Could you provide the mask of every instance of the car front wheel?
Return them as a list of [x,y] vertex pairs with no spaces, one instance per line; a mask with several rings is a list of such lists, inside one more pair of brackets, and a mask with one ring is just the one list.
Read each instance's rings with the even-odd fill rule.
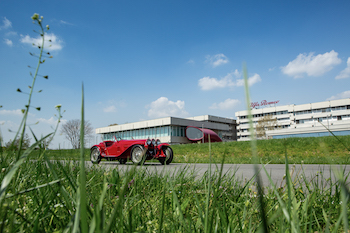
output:
[[101,160],[100,152],[98,148],[97,147],[93,147],[95,148],[92,148],[90,156],[91,156],[91,162],[94,164],[99,164],[99,163]]
[[167,147],[163,149],[163,151],[166,156],[166,158],[159,159],[159,160],[162,165],[166,164],[168,165],[172,162],[173,158],[173,152],[171,148],[169,147]]
[[135,145],[135,147],[134,145],[131,151],[131,159],[134,164],[140,164],[144,162],[144,158],[143,160],[144,154],[144,150],[143,146],[139,145]]

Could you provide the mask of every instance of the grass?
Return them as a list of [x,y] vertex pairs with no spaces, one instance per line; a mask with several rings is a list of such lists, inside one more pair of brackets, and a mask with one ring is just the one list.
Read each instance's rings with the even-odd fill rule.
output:
[[[295,138],[260,140],[256,141],[257,145],[257,155],[260,162],[264,163],[281,164],[285,164],[285,151],[286,149],[290,163],[301,164],[319,164],[317,163],[331,164],[335,163],[340,164],[350,164],[349,152],[342,144],[350,145],[350,136],[338,136],[338,140],[332,136],[325,137]],[[212,145],[212,158],[214,162],[219,163],[223,153],[227,153],[225,160],[225,163],[233,163],[240,164],[253,163],[252,156],[251,142],[249,141],[214,143]],[[183,145],[173,145],[172,147],[174,151],[174,162],[196,163],[208,163],[209,159],[207,147],[205,144],[185,144]]]
[[[69,152],[79,157],[79,163],[68,161],[64,163],[50,160],[48,150],[33,150],[53,134],[50,134],[37,141],[27,150],[0,151],[1,180],[0,195],[0,232],[214,232],[348,232],[350,211],[348,180],[349,174],[345,174],[339,170],[330,171],[337,177],[337,181],[326,180],[321,177],[308,180],[301,178],[292,181],[289,171],[290,159],[298,149],[295,144],[288,144],[287,140],[281,141],[283,146],[266,145],[262,146],[259,141],[238,144],[230,143],[231,149],[223,147],[227,143],[217,144],[190,145],[200,158],[208,154],[209,163],[220,161],[215,172],[210,170],[200,177],[194,177],[194,171],[184,168],[171,174],[165,171],[152,173],[146,168],[141,170],[136,166],[128,166],[129,170],[122,172],[117,169],[105,170],[100,166],[96,165],[91,168],[85,168],[86,150],[81,149],[78,156],[75,151]],[[261,187],[258,171],[250,181],[243,181],[236,177],[234,171],[222,174],[222,165],[232,156],[231,152],[239,148],[244,151],[256,161],[262,157],[262,153],[277,151],[284,159],[286,169],[285,186],[275,187],[271,179],[271,188]],[[318,150],[329,157],[336,151],[345,149],[333,145],[333,139],[344,145],[348,145],[346,138],[334,137],[319,142],[319,147],[307,140],[301,142],[312,151]],[[23,140],[27,114],[24,114],[23,123],[18,132]],[[82,111],[81,129],[84,129],[84,95],[82,90]],[[32,17],[41,26],[38,14]],[[268,173],[263,167],[263,171],[269,177]],[[65,153],[63,150],[54,153]],[[83,136],[80,142],[83,146]],[[273,141],[266,141],[267,145]],[[39,59],[39,65],[43,62]],[[348,155],[347,149],[344,153]]]
[[[257,140],[257,152],[259,159],[262,163],[281,164],[285,164],[285,150],[287,150],[288,158],[289,162],[293,164],[350,164],[349,152],[342,144],[350,145],[350,136],[338,136],[339,140],[330,135],[326,137],[312,138],[291,138],[281,139]],[[211,156],[213,162],[220,163],[222,159],[222,155],[226,152],[225,163],[240,164],[249,164],[253,163],[252,157],[251,146],[249,141],[214,143],[211,144],[212,149]],[[209,163],[208,144],[193,144],[171,145],[174,152],[174,163]],[[62,149],[60,150],[46,150],[46,156],[53,160],[80,160],[80,149]],[[90,151],[87,147],[84,152],[84,160],[90,161]],[[35,160],[43,151],[37,150],[32,153],[30,157]]]

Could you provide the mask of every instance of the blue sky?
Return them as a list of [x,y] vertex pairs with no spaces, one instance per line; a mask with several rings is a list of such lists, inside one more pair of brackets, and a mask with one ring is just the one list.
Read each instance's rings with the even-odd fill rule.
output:
[[[55,106],[60,103],[65,111],[63,121],[80,118],[81,87],[84,82],[85,94],[85,117],[95,128],[168,116],[188,117],[208,114],[234,118],[235,112],[246,109],[242,76],[242,64],[246,61],[250,82],[251,101],[279,101],[278,105],[301,104],[350,97],[350,1],[186,1],[153,1],[149,0],[117,1],[63,1],[20,1],[0,1],[0,106],[0,129],[5,142],[14,137],[7,129],[16,131],[21,119],[20,111],[27,102],[27,96],[16,91],[17,87],[25,90],[31,83],[28,65],[35,66],[37,60],[28,54],[38,50],[31,46],[37,37],[33,30],[37,29],[30,18],[34,12],[44,16],[44,24],[50,25],[49,36],[52,40],[52,47],[48,48],[54,58],[46,61],[39,70],[41,74],[49,75],[49,79],[38,79],[35,89],[44,91],[33,96],[33,106],[42,108],[40,112],[31,108],[29,120],[32,127],[39,137],[50,132],[55,122]],[[58,134],[50,147],[68,147],[70,143]],[[92,141],[100,141],[99,136]]]

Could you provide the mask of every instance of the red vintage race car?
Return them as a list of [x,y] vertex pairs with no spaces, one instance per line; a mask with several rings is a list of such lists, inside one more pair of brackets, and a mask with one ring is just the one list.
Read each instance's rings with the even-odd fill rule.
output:
[[134,164],[141,164],[145,162],[145,160],[158,159],[161,164],[170,164],[173,159],[173,152],[169,144],[165,143],[161,143],[159,139],[155,140],[156,139],[128,140],[123,140],[120,138],[115,137],[115,141],[104,141],[98,144],[91,147],[91,163],[98,164],[102,158],[109,160],[118,160],[121,164],[125,164],[129,158]]

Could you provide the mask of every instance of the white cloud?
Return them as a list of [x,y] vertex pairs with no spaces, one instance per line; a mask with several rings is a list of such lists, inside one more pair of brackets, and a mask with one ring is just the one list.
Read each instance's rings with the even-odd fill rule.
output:
[[[22,110],[20,109],[13,110],[9,110],[3,109],[4,110],[0,110],[0,115],[9,116],[23,116]],[[30,112],[27,114],[30,116],[36,116]]]
[[195,61],[191,59],[186,63],[189,64],[195,64]]
[[326,100],[334,100],[341,99],[350,98],[350,89],[349,91],[345,91],[329,98]]
[[[240,79],[241,75],[238,71],[237,69],[233,72],[229,73],[224,77],[221,79],[207,77],[201,78],[203,79],[198,80],[198,84],[201,89],[204,90],[211,90],[221,88],[237,86],[244,86],[244,79]],[[256,74],[252,75],[254,76],[248,78],[248,82],[249,86],[261,81],[261,79],[260,75]],[[233,80],[235,76],[236,80]]]
[[[259,74],[254,74],[254,75],[248,78],[248,85],[251,86],[258,82],[260,82],[262,80]],[[238,81],[237,79],[236,86],[244,86],[244,79],[239,79]]]
[[103,112],[109,113],[114,112],[118,111],[117,110],[117,109],[114,105],[110,105],[112,106],[109,106],[103,109]]
[[23,116],[23,114],[21,110],[22,109],[12,110],[8,110],[2,109],[4,110],[0,110],[0,115],[6,115],[19,116]]
[[232,109],[240,103],[240,101],[235,99],[231,99],[229,98],[224,101],[225,102],[220,102],[219,104],[215,103],[211,106],[208,108],[212,109],[227,110],[228,110]]
[[17,36],[17,32],[13,31],[8,31],[10,32],[6,32],[5,35],[5,36],[9,37],[13,36]]
[[5,16],[3,20],[3,25],[0,26],[0,30],[9,28],[13,27],[12,26],[11,20],[10,22]]
[[334,78],[336,79],[340,79],[349,78],[350,76],[350,56],[347,61],[347,67],[343,70],[340,72],[341,73]]
[[124,100],[118,101],[116,101],[112,99],[109,100],[104,102],[100,102],[98,103],[101,107],[103,112],[108,113],[113,113],[118,111],[118,109],[124,108],[128,105],[127,104]]
[[289,62],[287,66],[281,67],[282,73],[286,74],[295,78],[299,78],[303,77],[304,72],[309,76],[320,76],[334,68],[332,67],[341,63],[341,59],[338,57],[338,53],[333,50],[332,51],[321,54],[314,56],[313,53],[309,53],[309,55],[303,54],[299,54],[295,60]]
[[198,85],[200,86],[202,90],[210,90],[219,88],[223,88],[227,86],[233,86],[233,84],[231,80],[227,78],[224,78],[219,80],[215,78],[211,78],[208,76],[209,77],[204,77],[198,81]]
[[151,118],[157,118],[170,116],[175,117],[186,117],[189,115],[188,114],[185,110],[185,102],[179,100],[175,102],[168,100],[169,99],[165,97],[161,97],[154,101],[150,104],[148,112],[148,116]]
[[200,86],[202,90],[210,90],[220,88],[236,86],[233,80],[233,76],[238,77],[240,77],[240,74],[237,69],[235,71],[227,74],[226,76],[221,79],[206,77],[204,77],[198,81],[198,85]]
[[[56,35],[52,33],[49,33],[45,35],[45,50],[52,51],[57,50],[61,50],[63,47],[63,41],[59,39],[58,39]],[[41,45],[42,41],[41,35],[36,38],[33,38],[28,35],[25,36],[21,35],[22,38],[19,40],[23,43],[28,44],[35,46],[37,46]],[[51,42],[48,41],[52,40],[51,41]]]
[[207,55],[206,58],[206,62],[212,65],[214,68],[221,65],[228,63],[228,59],[225,55],[221,53],[222,54],[217,54],[213,56]]
[[74,26],[72,25],[75,25],[66,21],[60,20],[61,25],[62,24]]
[[10,40],[5,38],[4,41],[4,43],[11,47],[13,44],[14,43]]
[[[52,117],[48,119],[42,118],[40,118],[39,117],[38,122],[43,123],[54,126],[57,124],[57,120],[58,120],[56,117]],[[62,119],[61,119],[60,122],[61,126],[63,124],[68,120]]]

